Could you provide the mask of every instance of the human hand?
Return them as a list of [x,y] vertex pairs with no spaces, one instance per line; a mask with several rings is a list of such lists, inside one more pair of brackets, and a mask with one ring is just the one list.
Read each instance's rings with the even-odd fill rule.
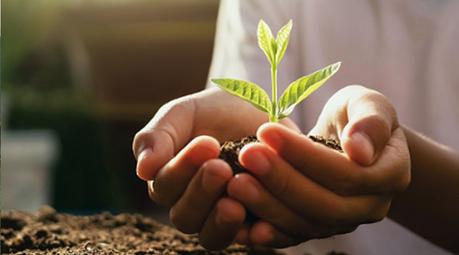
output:
[[279,247],[285,247],[312,239],[350,232],[362,224],[379,221],[385,217],[389,209],[392,197],[406,188],[410,181],[410,158],[404,134],[398,124],[394,109],[385,97],[378,92],[359,86],[349,86],[337,92],[327,103],[311,133],[336,138],[340,140],[345,153],[334,151],[320,144],[315,143],[305,136],[276,124],[264,124],[258,131],[257,136],[263,142],[246,146],[240,153],[240,162],[251,174],[238,174],[228,184],[227,191],[230,196],[238,201],[261,219],[257,223],[243,228],[239,231],[237,240],[242,243],[251,243]]
[[[170,218],[173,224],[180,230],[186,233],[199,233],[201,242],[206,248],[213,249],[223,248],[233,241],[234,237],[245,217],[245,209],[236,201],[227,197],[222,197],[227,183],[232,176],[232,171],[227,163],[217,158],[219,154],[219,141],[231,140],[255,133],[258,126],[267,121],[267,116],[250,105],[218,89],[210,89],[202,92],[174,100],[163,106],[149,123],[140,131],[136,134],[133,144],[133,150],[137,160],[137,175],[148,182],[149,194],[153,201],[170,207]],[[294,128],[294,124],[287,119],[284,123]]]

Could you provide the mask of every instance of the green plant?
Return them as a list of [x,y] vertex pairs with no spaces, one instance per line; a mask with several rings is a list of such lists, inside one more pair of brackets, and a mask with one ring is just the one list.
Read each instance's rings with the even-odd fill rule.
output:
[[291,20],[279,30],[275,39],[268,25],[263,20],[259,20],[257,35],[259,46],[265,54],[271,66],[272,94],[271,100],[266,92],[261,87],[254,83],[248,81],[225,78],[212,78],[211,81],[224,90],[249,102],[257,108],[264,112],[268,113],[270,122],[276,122],[281,119],[286,117],[293,111],[294,107],[305,99],[313,92],[327,81],[331,76],[337,72],[340,66],[340,62],[330,65],[311,74],[300,78],[290,84],[279,99],[277,97],[277,68],[287,48],[292,27],[292,22]]

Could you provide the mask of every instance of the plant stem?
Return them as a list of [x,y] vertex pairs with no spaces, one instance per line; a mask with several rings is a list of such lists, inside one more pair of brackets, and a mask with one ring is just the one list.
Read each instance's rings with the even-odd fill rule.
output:
[[271,71],[272,89],[272,111],[270,115],[270,122],[278,122],[278,115],[277,96],[277,65],[275,64],[274,63],[271,67]]

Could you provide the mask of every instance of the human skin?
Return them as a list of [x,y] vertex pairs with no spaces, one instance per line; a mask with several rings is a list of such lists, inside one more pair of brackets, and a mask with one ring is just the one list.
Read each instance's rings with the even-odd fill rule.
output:
[[251,174],[239,174],[228,183],[228,194],[239,201],[262,219],[251,227],[240,231],[237,238],[239,242],[261,244],[276,247],[285,247],[312,239],[350,232],[361,224],[375,222],[384,218],[389,210],[392,197],[406,188],[410,180],[410,159],[407,144],[402,129],[399,127],[395,111],[389,101],[378,92],[359,86],[349,86],[337,92],[328,102],[311,133],[337,138],[341,141],[345,153],[342,154],[310,141],[306,136],[274,124],[266,124],[260,127],[257,134],[262,143],[249,145],[241,151],[239,161]]
[[[223,248],[235,239],[239,242],[261,244],[276,247],[284,247],[314,238],[352,231],[359,224],[377,221],[383,218],[388,212],[392,197],[406,188],[410,180],[410,157],[404,134],[398,124],[394,110],[385,97],[378,93],[359,86],[350,86],[337,92],[326,105],[312,133],[335,137],[341,140],[345,153],[341,154],[309,141],[289,120],[285,121],[291,130],[275,124],[265,124],[257,130],[258,126],[266,121],[266,117],[254,108],[217,90],[212,90],[176,100],[163,107],[147,126],[135,136],[133,147],[138,160],[137,173],[142,178],[149,181],[149,193],[154,201],[171,207],[170,216],[177,228],[187,233],[199,233],[201,242],[206,247],[212,249]],[[222,141],[256,133],[262,143],[248,146],[241,152],[240,161],[252,174],[240,174],[233,177],[231,170],[226,163],[217,158],[219,146],[215,138]],[[391,211],[398,212],[394,218],[414,230],[419,224],[407,215],[415,213],[419,221],[433,215],[410,211],[411,203],[423,194],[415,191],[401,203],[396,203]],[[242,226],[246,207],[262,219],[249,226]],[[445,180],[458,167],[453,162],[445,176],[435,178]],[[444,187],[445,193],[451,189],[457,198],[457,189]],[[444,233],[449,231],[437,227],[435,233]],[[254,160],[264,153],[267,160]],[[429,183],[425,180],[420,181],[415,178],[416,183]],[[267,162],[269,166],[260,166],[260,162]],[[452,242],[443,246],[451,249]],[[227,109],[242,109],[235,112]],[[453,220],[453,214],[446,218]],[[426,185],[432,189],[436,185]],[[228,196],[222,196],[226,190]],[[233,128],[239,125],[240,129]]]
[[[133,144],[133,150],[137,160],[137,175],[148,183],[150,197],[157,203],[170,207],[170,217],[173,224],[180,230],[186,233],[199,233],[202,244],[209,249],[217,249],[225,247],[231,243],[245,218],[245,209],[240,203],[228,197],[223,195],[228,181],[232,178],[232,171],[227,163],[217,158],[219,151],[219,142],[235,139],[256,133],[258,127],[267,121],[267,116],[250,105],[215,88],[174,100],[163,106],[148,124],[136,134]],[[286,118],[282,123],[291,128],[297,129],[294,123]]]
[[459,230],[459,153],[426,137],[407,127],[403,127],[406,136],[408,141],[410,153],[412,161],[412,183],[406,191],[395,198],[392,203],[392,207],[389,213],[389,217],[434,243],[455,253],[459,253],[459,242],[458,242]]
[[[389,212],[379,211],[380,215],[387,213],[389,217],[432,242],[452,252],[459,252],[459,244],[456,239],[459,234],[459,184],[459,153],[424,136],[409,128],[397,125],[395,112],[385,98],[381,95],[357,86],[352,86],[339,91],[329,100],[311,133],[341,138],[346,154],[360,165],[363,171],[354,170],[363,173],[367,170],[373,173],[365,177],[343,179],[341,189],[336,189],[338,181],[333,181],[343,175],[331,171],[344,167],[346,161],[335,167],[323,167],[329,162],[335,161],[330,158],[319,158],[320,167],[314,167],[314,163],[306,157],[295,158],[296,154],[288,149],[305,147],[304,155],[321,155],[308,150],[308,140],[283,128],[270,125],[262,126],[258,131],[258,136],[270,148],[263,148],[259,145],[247,146],[241,153],[240,161],[258,179],[266,189],[273,193],[274,185],[289,188],[294,186],[285,179],[297,180],[298,178],[290,177],[275,167],[271,174],[278,174],[271,177],[261,177],[257,175],[256,163],[251,167],[250,159],[258,149],[269,151],[270,149],[294,165],[304,165],[296,169],[308,169],[303,174],[313,178],[318,176],[310,171],[317,169],[325,169],[322,180],[316,181],[340,194],[347,194],[348,199],[353,192],[346,192],[346,188],[357,189],[357,194],[372,193],[394,196]],[[273,219],[270,223],[264,221],[258,231],[253,227],[244,233],[239,233],[243,242],[254,242],[283,246],[304,241],[294,235],[289,235],[275,226]],[[373,149],[365,145],[354,148],[349,139],[355,131],[363,131],[371,142]],[[281,147],[270,135],[277,132],[283,134]],[[282,197],[290,198],[296,192],[283,190],[277,192],[288,194]],[[370,218],[377,219],[377,209],[367,214]],[[407,160],[411,161],[411,173],[407,172]],[[246,195],[238,197],[240,201],[246,201],[250,198]],[[274,203],[270,204],[264,202],[263,207],[274,208]],[[278,182],[270,184],[265,180],[270,178]],[[408,189],[402,192],[410,180],[412,180]],[[302,145],[293,145],[300,140],[304,140]],[[386,169],[383,175],[376,174],[382,169]],[[408,156],[405,141],[404,135],[410,152]],[[229,183],[229,190],[231,190],[234,180]],[[250,201],[242,204],[250,207]],[[351,102],[346,102],[346,98],[351,98]],[[344,218],[349,219],[349,215],[344,214]],[[292,137],[297,139],[289,139],[285,137]],[[358,189],[363,184],[367,186]],[[285,228],[286,224],[280,225]],[[378,186],[381,190],[377,191]]]
[[[300,134],[293,124],[293,132],[279,125],[264,126],[257,131],[263,143],[247,147],[241,154],[241,162],[258,180],[247,174],[233,175],[227,163],[217,159],[220,145],[213,138],[224,141],[255,133],[260,125],[266,122],[265,115],[242,101],[216,90],[210,90],[174,101],[163,107],[143,131],[139,132],[134,142],[134,150],[138,152],[137,174],[147,180],[155,180],[149,183],[149,194],[155,202],[171,207],[170,218],[179,230],[188,233],[200,233],[201,244],[210,249],[219,249],[229,244],[237,234],[238,242],[262,244],[277,247],[284,247],[314,238],[349,232],[360,224],[380,220],[386,215],[390,201],[386,194],[363,197],[350,202],[353,214],[346,215],[339,208],[345,208],[344,194],[360,196],[364,193],[359,186],[367,186],[375,192],[383,183],[357,183],[349,178],[352,173],[366,172],[370,174],[376,172],[393,182],[392,172],[401,169],[398,165],[392,165],[380,171],[364,171],[352,160],[322,146],[316,145]],[[283,165],[274,166],[271,172],[282,178],[272,183],[254,170],[256,166],[250,165],[250,158],[256,159],[256,151],[274,152],[273,136],[276,131],[280,134],[288,134],[282,140],[293,143],[284,147],[294,149],[288,153],[305,159],[304,155],[315,155],[316,164],[335,162],[335,166],[312,167],[300,166],[305,169],[295,169],[284,159],[273,153],[268,157]],[[379,137],[390,138],[392,126],[397,123],[393,113],[386,114],[391,108],[389,103],[372,100],[359,100],[351,110],[355,113],[352,121],[365,120],[352,125],[355,132],[356,127],[372,130],[376,127],[386,128],[375,133],[381,149],[387,142]],[[332,108],[326,106],[318,122],[317,129],[323,125],[331,132],[328,128],[334,120],[329,116],[336,116],[336,109],[341,111],[350,98],[364,98],[370,91],[354,85],[342,90],[330,99]],[[355,161],[369,164],[375,156],[371,155],[359,145],[353,147],[349,139],[342,137],[345,155],[351,155]],[[263,219],[250,226],[242,226],[246,207]],[[307,207],[321,209],[313,212],[295,210],[290,206],[306,199],[316,204]],[[249,201],[250,194],[246,192],[254,189],[265,196]],[[307,195],[303,185],[318,187]],[[398,189],[403,189],[408,179],[404,175],[399,185]],[[297,187],[290,192],[282,192],[279,187]],[[347,112],[343,111],[338,120],[348,120]],[[324,168],[328,171],[307,172],[302,171],[308,168],[318,170]],[[346,169],[337,166],[343,163],[353,164]],[[284,186],[282,180],[296,180]],[[230,197],[220,198],[226,189]],[[370,111],[359,112],[358,109],[374,109]],[[334,135],[324,133],[324,128],[320,128],[322,135]],[[304,145],[310,146],[309,151],[304,151]],[[409,159],[400,162],[409,165]],[[253,160],[257,162],[270,162],[266,160]],[[228,111],[228,109],[241,109],[238,111]],[[384,108],[379,106],[386,103]],[[384,109],[385,115],[380,114]],[[329,213],[336,212],[336,216]],[[399,161],[389,160],[394,163]]]

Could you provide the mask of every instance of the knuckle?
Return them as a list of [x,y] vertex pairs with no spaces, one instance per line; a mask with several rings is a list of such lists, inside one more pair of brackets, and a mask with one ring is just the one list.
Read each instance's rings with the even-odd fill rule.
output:
[[361,129],[365,130],[372,139],[379,140],[387,142],[389,140],[392,131],[391,122],[385,114],[378,111],[377,113],[373,113],[358,120],[354,125],[353,129]]
[[134,139],[134,143],[140,142],[147,139],[147,136],[149,136],[151,132],[150,132],[147,130],[142,129],[142,130],[139,131],[135,134]]
[[[374,120],[381,123],[391,130],[395,129],[398,125],[397,116],[395,108],[388,98],[378,91],[374,90],[367,89],[368,92],[361,95],[356,101],[376,102],[373,105],[373,107],[376,107],[378,113],[380,113],[374,117],[380,117]],[[392,126],[389,128],[387,121],[390,121]]]
[[195,111],[196,106],[196,102],[194,98],[190,95],[182,97],[178,98],[177,98],[170,101],[161,107],[160,108],[156,114],[154,118],[158,122],[166,116],[171,114],[173,115],[177,113],[178,112],[191,113]]
[[385,117],[381,115],[373,115],[369,117],[369,119],[371,126],[375,128],[378,132],[379,133],[384,136],[385,136],[388,140],[391,135],[392,129],[391,124],[387,121],[387,117]]
[[374,114],[367,117],[366,120],[372,127],[377,128],[379,129],[377,130],[390,130],[389,123],[387,123],[386,118],[382,115],[378,114]]
[[169,116],[179,115],[186,116],[188,117],[193,116],[196,106],[196,102],[192,96],[186,96],[172,100],[165,104],[161,106],[154,116],[147,125],[135,134],[132,145],[134,153],[137,156],[141,149],[146,146],[150,139],[152,139],[152,135],[156,132],[163,132],[171,138],[176,146],[175,135],[175,126],[179,127],[182,126],[181,119],[179,120],[172,118],[166,118]]

